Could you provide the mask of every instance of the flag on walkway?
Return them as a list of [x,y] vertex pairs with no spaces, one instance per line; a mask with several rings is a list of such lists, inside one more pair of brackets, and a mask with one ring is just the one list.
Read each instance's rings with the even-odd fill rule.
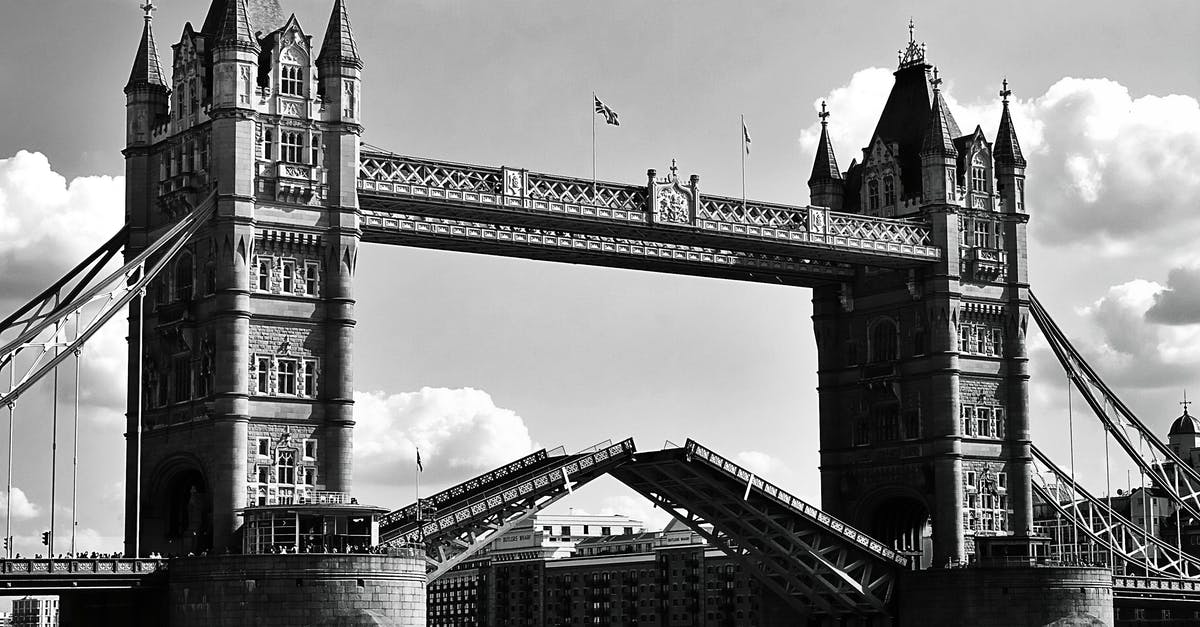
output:
[[751,139],[747,127],[743,118],[742,122],[743,138],[745,153],[750,155]]
[[619,126],[618,114],[609,107],[603,103],[594,95],[594,101],[595,113],[603,115],[607,124]]
[[416,450],[416,464],[419,471],[423,472],[423,466],[419,446]]

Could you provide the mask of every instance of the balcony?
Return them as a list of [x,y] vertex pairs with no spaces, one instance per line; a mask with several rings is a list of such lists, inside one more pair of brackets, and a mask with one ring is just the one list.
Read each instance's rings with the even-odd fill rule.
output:
[[975,247],[963,250],[962,256],[964,271],[964,275],[981,282],[990,282],[1004,277],[1008,260],[1006,251],[990,248]]

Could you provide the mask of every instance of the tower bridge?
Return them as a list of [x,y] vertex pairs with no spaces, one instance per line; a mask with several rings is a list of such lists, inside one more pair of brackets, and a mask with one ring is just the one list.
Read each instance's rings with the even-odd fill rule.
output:
[[[164,72],[155,38],[151,3],[127,86],[126,226],[94,255],[0,324],[0,364],[15,374],[0,398],[11,409],[30,386],[64,362],[124,305],[129,307],[125,561],[4,560],[0,590],[58,590],[69,605],[79,586],[129,590],[165,589],[156,602],[125,603],[121,620],[186,625],[257,620],[341,620],[380,611],[396,624],[420,624],[425,586],[528,517],[604,473],[616,477],[726,553],[807,621],[817,624],[1043,624],[1062,619],[1113,624],[1115,607],[1170,607],[1196,613],[1200,567],[1084,491],[1063,498],[1034,483],[1034,464],[1054,465],[1031,445],[1026,338],[1032,316],[1099,417],[1180,510],[1200,514],[1200,475],[1161,442],[1149,461],[1133,450],[1135,440],[1157,439],[1104,385],[1029,292],[1026,226],[1037,207],[1025,201],[1025,162],[1009,110],[1006,84],[996,134],[960,130],[940,91],[939,73],[911,37],[869,143],[846,171],[837,166],[827,111],[809,180],[810,204],[787,205],[706,194],[698,176],[648,170],[645,181],[620,183],[406,156],[362,143],[364,67],[344,0],[336,0],[320,44],[274,0],[213,0],[199,28],[186,24]],[[696,441],[658,451],[638,451],[630,438],[574,454],[542,451],[385,514],[352,501],[354,275],[361,244],[410,246],[812,288],[819,388],[821,507],[806,503]],[[315,537],[369,537],[393,548],[389,556],[269,555],[277,521],[292,517],[288,543],[301,545],[301,515],[335,526],[371,518],[378,528]],[[1089,508],[1071,521],[1111,557],[1102,567],[1065,567],[1034,528],[1034,494],[1067,512]],[[277,617],[266,604],[293,575],[300,595]],[[105,602],[79,595],[72,620]],[[146,558],[162,553],[211,555],[164,563]],[[379,589],[382,606],[361,606],[367,585]],[[119,250],[126,262],[114,273],[104,267]]]

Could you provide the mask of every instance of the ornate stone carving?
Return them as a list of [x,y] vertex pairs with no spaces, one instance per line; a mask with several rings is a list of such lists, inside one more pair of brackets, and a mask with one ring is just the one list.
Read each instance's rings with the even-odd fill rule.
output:
[[688,206],[688,199],[686,195],[673,187],[664,187],[659,193],[656,219],[660,222],[667,222],[683,224],[691,223]]

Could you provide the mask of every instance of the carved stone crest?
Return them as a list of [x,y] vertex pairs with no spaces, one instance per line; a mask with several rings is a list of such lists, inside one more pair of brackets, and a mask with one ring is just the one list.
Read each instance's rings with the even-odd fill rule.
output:
[[657,221],[685,224],[690,222],[688,199],[682,192],[672,187],[667,187],[660,190],[658,201]]

